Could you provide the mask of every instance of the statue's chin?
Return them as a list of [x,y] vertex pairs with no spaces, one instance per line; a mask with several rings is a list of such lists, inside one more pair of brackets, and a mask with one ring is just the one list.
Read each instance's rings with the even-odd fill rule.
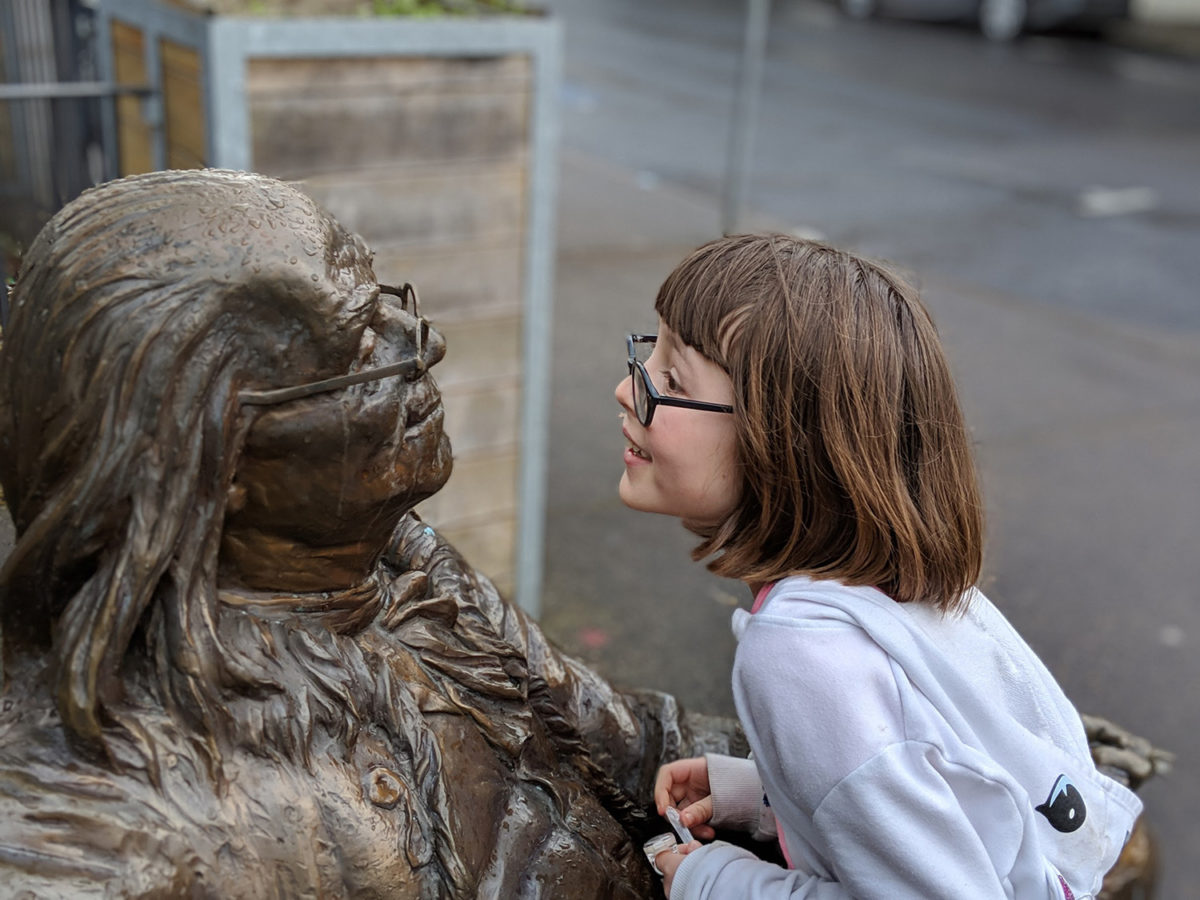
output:
[[[438,441],[433,463],[431,464],[428,478],[422,479],[428,491],[421,499],[428,497],[440,490],[447,482],[452,474],[453,464],[452,448],[448,435],[441,431]],[[439,420],[439,433],[441,425]]]
[[452,474],[453,464],[452,448],[449,438],[441,429],[441,414],[439,409],[436,419],[421,438],[428,448],[421,456],[421,464],[412,483],[405,491],[394,496],[384,510],[378,511],[375,521],[380,527],[378,532],[381,537],[385,531],[388,537],[404,516],[420,503],[439,492],[445,485]]

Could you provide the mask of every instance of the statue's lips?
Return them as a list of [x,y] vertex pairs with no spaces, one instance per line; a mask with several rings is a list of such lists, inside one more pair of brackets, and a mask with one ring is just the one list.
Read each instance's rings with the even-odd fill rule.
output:
[[405,427],[410,428],[421,423],[437,410],[441,408],[441,395],[430,376],[426,376],[413,385],[407,400],[407,410],[405,422]]

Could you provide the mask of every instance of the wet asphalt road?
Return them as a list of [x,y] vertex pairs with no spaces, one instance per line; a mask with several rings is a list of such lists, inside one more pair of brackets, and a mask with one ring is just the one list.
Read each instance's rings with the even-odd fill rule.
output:
[[[1165,852],[1160,899],[1189,900],[1200,877],[1200,442],[1200,62],[1064,35],[1037,36],[1007,47],[987,45],[969,28],[842,20],[825,4],[776,0],[745,226],[796,229],[891,260],[915,273],[944,334],[977,445],[988,507],[989,547],[984,587],[1035,647],[1081,709],[1108,716],[1180,754],[1177,771],[1142,791]],[[615,498],[622,444],[610,389],[623,372],[623,334],[653,327],[652,292],[685,250],[718,233],[717,212],[743,6],[714,0],[559,0],[566,36],[563,138],[544,624],[551,635],[620,682],[671,689],[695,709],[729,714],[730,607],[746,600],[739,585],[712,578],[686,558],[691,539],[672,521],[628,512]]]

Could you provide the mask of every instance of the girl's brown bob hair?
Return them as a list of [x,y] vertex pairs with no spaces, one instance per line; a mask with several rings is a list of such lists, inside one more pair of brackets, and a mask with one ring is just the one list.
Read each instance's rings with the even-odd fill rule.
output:
[[783,235],[743,235],[718,239],[697,249],[672,272],[660,289],[654,307],[664,323],[686,343],[723,368],[733,381],[738,450],[743,470],[741,501],[722,523],[700,532],[703,541],[692,553],[697,560],[715,555],[708,567],[716,574],[758,584],[801,573],[877,588],[899,602],[925,602],[948,612],[960,607],[981,569],[983,529],[980,495],[970,446],[953,381],[935,329],[914,288],[886,267],[822,244]]

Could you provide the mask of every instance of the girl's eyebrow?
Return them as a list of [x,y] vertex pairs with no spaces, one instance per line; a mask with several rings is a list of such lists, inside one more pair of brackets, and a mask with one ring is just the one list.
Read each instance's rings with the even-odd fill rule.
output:
[[693,355],[700,356],[699,351],[682,343],[682,341],[678,341],[676,346],[671,347],[671,355],[670,360],[673,367],[679,369],[685,376],[689,377],[694,374]]
[[685,346],[679,336],[675,331],[671,330],[668,333],[664,342],[669,345],[672,350],[679,352],[681,352]]

